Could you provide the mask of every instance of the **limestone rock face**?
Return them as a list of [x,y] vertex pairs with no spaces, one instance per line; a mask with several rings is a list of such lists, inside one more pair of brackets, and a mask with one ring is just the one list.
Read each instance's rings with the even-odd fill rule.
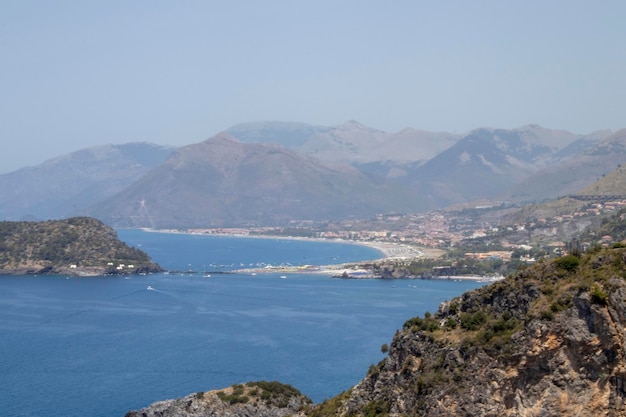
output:
[[388,358],[370,371],[369,375],[355,387],[334,411],[333,415],[366,415],[368,410],[381,410],[380,414],[434,416],[619,416],[626,415],[626,357],[624,353],[626,316],[626,283],[624,276],[624,250],[613,249],[601,255],[584,257],[576,271],[565,271],[556,264],[546,263],[530,271],[523,271],[504,281],[469,293],[442,305],[434,317],[410,319],[392,341]]

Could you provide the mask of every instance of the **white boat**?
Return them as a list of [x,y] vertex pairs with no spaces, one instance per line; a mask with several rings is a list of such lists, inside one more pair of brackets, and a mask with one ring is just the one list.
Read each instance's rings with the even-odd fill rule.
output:
[[149,285],[147,288],[147,290],[154,290],[154,288]]
[[281,279],[285,279],[288,278],[284,275],[281,275],[280,277]]

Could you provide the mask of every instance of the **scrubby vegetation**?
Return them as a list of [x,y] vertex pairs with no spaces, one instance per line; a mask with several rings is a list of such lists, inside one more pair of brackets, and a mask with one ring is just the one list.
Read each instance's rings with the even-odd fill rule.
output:
[[[371,365],[365,380],[367,395],[346,393],[320,404],[311,415],[317,417],[342,415],[347,416],[393,415],[394,398],[414,399],[414,413],[432,406],[434,398],[458,398],[458,392],[464,390],[463,383],[478,371],[473,363],[496,363],[504,368],[519,369],[521,359],[527,355],[531,345],[528,341],[537,328],[568,329],[568,318],[575,314],[575,306],[586,311],[592,308],[603,310],[611,307],[612,303],[620,303],[623,291],[626,278],[626,249],[622,244],[603,249],[595,247],[587,253],[576,252],[559,258],[539,262],[535,265],[518,271],[502,281],[474,290],[441,305],[438,312],[408,319],[389,347],[389,357],[377,365]],[[402,380],[402,385],[395,386],[397,380]],[[539,374],[539,369],[527,371]],[[550,343],[548,339],[542,339],[544,343]]]
[[281,383],[274,381],[269,382],[265,381],[259,381],[257,382],[249,382],[245,384],[236,384],[224,390],[218,391],[217,395],[221,400],[230,404],[244,404],[249,402],[254,403],[262,402],[268,407],[273,407],[284,408],[288,406],[291,399],[295,397],[303,398],[307,404],[312,402],[298,390],[290,385]]
[[159,270],[158,265],[153,264],[147,254],[120,241],[114,230],[95,219],[86,217],[77,217],[69,219],[38,222],[18,222],[0,221],[0,269],[11,272],[52,273],[75,264],[75,268],[95,268],[105,273],[119,273],[117,268],[120,264],[127,265],[134,265],[134,269]]
[[468,293],[447,303],[440,312],[434,315],[427,313],[422,317],[414,317],[406,321],[403,327],[405,331],[422,332],[434,339],[461,341],[468,347],[477,346],[489,348],[493,352],[498,352],[509,342],[513,334],[523,329],[525,322],[533,318],[551,320],[558,314],[571,307],[573,298],[587,292],[590,302],[600,305],[606,305],[613,289],[612,279],[625,280],[626,248],[614,244],[612,248],[600,250],[595,248],[588,253],[567,255],[550,261],[541,262],[533,267],[519,271],[508,279]]
[[311,409],[312,410],[307,410],[306,416],[311,417],[327,417],[339,415],[338,411],[342,406],[343,402],[347,400],[350,396],[351,392],[350,390],[343,392],[335,397],[325,400]]

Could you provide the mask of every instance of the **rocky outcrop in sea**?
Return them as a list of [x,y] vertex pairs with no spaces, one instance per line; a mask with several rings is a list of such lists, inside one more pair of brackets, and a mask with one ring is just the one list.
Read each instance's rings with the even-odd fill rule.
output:
[[196,417],[211,416],[234,417],[305,417],[304,410],[312,405],[312,401],[292,387],[281,383],[260,381],[248,383],[243,385],[235,385],[219,391],[199,392],[182,398],[157,402],[148,407],[138,411],[129,411],[125,417]]

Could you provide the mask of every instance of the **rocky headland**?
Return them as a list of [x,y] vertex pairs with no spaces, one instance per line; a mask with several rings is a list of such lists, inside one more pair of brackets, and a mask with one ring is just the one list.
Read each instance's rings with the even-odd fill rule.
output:
[[0,275],[60,275],[87,276],[150,273],[164,270],[157,264],[153,263],[146,253],[136,248],[130,247],[119,240],[115,231],[97,219],[86,217],[76,217],[67,219],[36,222],[24,221],[18,222],[0,221]]
[[145,409],[128,412],[125,417],[199,417],[203,416],[246,417],[254,416],[265,417],[306,417],[304,411],[312,405],[311,400],[292,387],[281,383],[260,381],[248,383],[243,385],[235,385],[219,391],[201,392],[189,395],[183,398],[158,402]]
[[[317,405],[298,404],[290,413],[305,416],[555,416],[626,416],[626,333],[626,248],[618,244],[611,248],[592,250],[584,254],[572,254],[523,269],[503,280],[470,292],[442,304],[437,312],[409,319],[388,346],[388,358],[370,367],[366,377],[353,388]],[[153,405],[127,416],[267,416],[282,415],[255,401],[231,402],[217,396],[205,394]],[[293,392],[285,394],[296,400],[301,394]]]

